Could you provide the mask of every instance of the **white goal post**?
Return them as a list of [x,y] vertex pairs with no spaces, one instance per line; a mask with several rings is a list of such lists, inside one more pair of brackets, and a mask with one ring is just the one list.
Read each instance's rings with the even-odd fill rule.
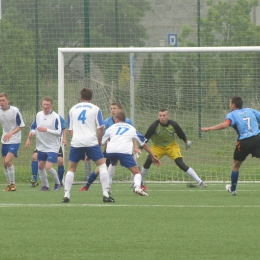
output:
[[[122,99],[128,115],[139,131],[144,134],[151,123],[157,119],[157,112],[162,106],[170,111],[170,118],[177,121],[193,144],[192,148],[186,151],[180,139],[179,140],[185,163],[194,169],[201,178],[209,182],[224,182],[229,181],[230,177],[233,153],[237,135],[231,128],[220,131],[213,131],[209,133],[200,133],[200,127],[212,125],[222,122],[229,110],[228,103],[230,97],[236,94],[242,96],[244,100],[244,106],[260,109],[260,101],[258,101],[260,77],[260,46],[235,46],[231,47],[150,47],[98,48],[58,48],[58,113],[63,116],[66,112],[64,100],[68,99],[65,92],[66,84],[65,79],[66,55],[89,54],[93,61],[91,66],[95,66],[95,75],[90,74],[94,81],[100,81],[105,90],[108,85],[111,96],[106,99],[106,92],[104,92],[102,101],[97,102],[98,107],[106,101],[106,106],[112,101],[117,101],[114,94],[118,91],[114,86],[116,82],[109,78],[118,68],[119,78],[120,103]],[[173,161],[163,158],[163,165],[160,169],[153,166],[148,175],[148,181],[165,181],[176,182],[189,181],[184,172],[180,171]],[[240,181],[251,182],[260,181],[259,160],[247,159],[240,169]],[[126,181],[130,180],[130,176],[121,169],[122,175],[121,180]],[[141,168],[145,161],[147,153],[140,157],[138,163]],[[138,65],[131,64],[131,56],[138,61]],[[108,67],[105,56],[109,57],[111,63]],[[102,73],[101,81],[95,77]],[[116,53],[118,58],[112,58]]]

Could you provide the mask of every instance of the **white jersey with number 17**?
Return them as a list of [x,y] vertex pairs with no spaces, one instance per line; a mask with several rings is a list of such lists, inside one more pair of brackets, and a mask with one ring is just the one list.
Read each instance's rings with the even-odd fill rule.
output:
[[87,102],[81,102],[72,107],[69,112],[68,123],[68,130],[73,130],[73,136],[71,142],[71,146],[76,147],[90,147],[98,145],[97,133],[97,129],[103,126],[103,120],[102,113],[99,107],[91,103]]
[[104,143],[109,139],[111,140],[108,142],[106,152],[109,153],[115,153],[132,154],[133,148],[133,139],[136,139],[139,143],[142,146],[146,140],[146,138],[135,129],[132,125],[122,122],[113,125],[108,128],[105,133],[102,139],[102,144],[106,144]]

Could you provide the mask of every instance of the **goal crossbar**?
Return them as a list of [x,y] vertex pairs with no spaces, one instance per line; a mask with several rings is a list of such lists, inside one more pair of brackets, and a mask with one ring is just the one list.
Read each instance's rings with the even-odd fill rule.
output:
[[260,52],[260,46],[234,46],[232,47],[173,47],[125,47],[119,48],[111,47],[101,48],[103,47],[97,48],[58,48],[58,113],[64,117],[64,65],[65,67],[64,60],[64,54],[67,53],[199,53],[222,52]]

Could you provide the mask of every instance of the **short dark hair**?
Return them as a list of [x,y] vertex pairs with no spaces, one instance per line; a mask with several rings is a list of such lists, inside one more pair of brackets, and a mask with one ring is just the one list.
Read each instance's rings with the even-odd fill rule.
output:
[[118,112],[117,114],[116,112],[115,118],[116,118],[121,122],[125,122],[125,114],[122,112]]
[[165,112],[169,110],[165,108],[164,108],[163,108],[158,111],[160,112]]
[[90,88],[83,88],[80,93],[81,97],[81,99],[89,101],[90,100],[92,100],[93,92]]
[[120,109],[122,110],[123,108],[121,104],[122,103],[117,102],[113,102],[112,104],[111,102],[111,105],[116,106]]
[[233,96],[231,99],[231,103],[236,104],[234,105],[238,108],[242,108],[243,106],[243,99],[239,96]]

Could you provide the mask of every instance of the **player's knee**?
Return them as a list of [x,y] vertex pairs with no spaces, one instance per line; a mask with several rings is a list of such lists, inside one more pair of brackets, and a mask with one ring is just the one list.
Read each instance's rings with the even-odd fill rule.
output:
[[184,163],[182,158],[181,157],[176,159],[175,158],[175,162],[178,167],[182,170],[186,172],[187,172],[187,171],[189,168],[189,166],[188,166]]
[[57,162],[58,166],[63,166],[63,158],[62,157],[58,157],[58,164]]
[[12,163],[8,162],[10,161],[5,161],[4,164],[4,168],[8,168],[12,166]]
[[97,167],[94,171],[97,176],[99,173],[99,168]]
[[105,163],[102,164],[98,166],[99,172],[100,174],[106,172],[107,172],[107,167]]
[[130,171],[131,171],[133,175],[140,174],[141,174],[141,173],[138,166],[137,165],[135,166],[131,168],[130,167]]

